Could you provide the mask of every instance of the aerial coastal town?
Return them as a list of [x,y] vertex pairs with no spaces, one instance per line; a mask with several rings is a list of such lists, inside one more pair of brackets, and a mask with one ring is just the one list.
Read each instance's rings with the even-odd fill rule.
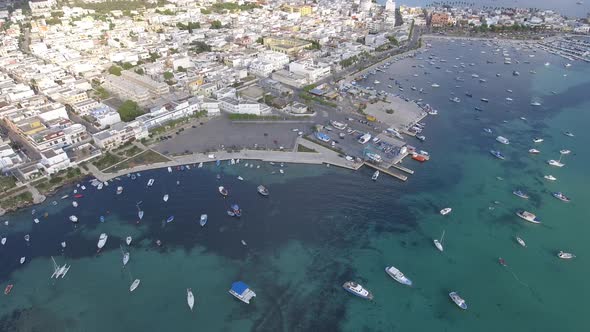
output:
[[366,165],[405,181],[413,171],[398,164],[407,155],[424,162],[429,156],[406,143],[406,137],[421,137],[422,119],[437,110],[399,95],[361,86],[358,81],[402,58],[416,56],[427,43],[421,39],[427,35],[526,39],[535,41],[537,47],[570,59],[590,62],[590,42],[577,36],[590,33],[588,19],[571,19],[549,10],[502,8],[453,7],[441,2],[422,8],[396,5],[392,0],[379,4],[370,0],[255,1],[177,0],[166,1],[22,1],[0,0],[0,184],[0,214],[41,200],[57,188],[89,175],[103,181],[137,170],[238,158],[269,161],[326,164],[355,169]]

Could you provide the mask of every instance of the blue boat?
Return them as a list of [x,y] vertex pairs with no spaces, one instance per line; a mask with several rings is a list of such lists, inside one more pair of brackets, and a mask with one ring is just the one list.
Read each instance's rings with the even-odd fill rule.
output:
[[450,292],[449,295],[453,302],[459,307],[464,310],[468,309],[467,308],[467,305],[464,299],[456,292]]
[[217,160],[216,162],[216,166],[220,166],[221,163],[220,160]]
[[230,208],[231,209],[227,211],[228,215],[232,216],[233,217],[241,217],[241,210],[237,204],[232,204]]
[[231,290],[230,288],[229,293],[241,301],[249,305],[251,298],[256,297],[256,293],[250,289],[248,285],[241,281],[237,281],[233,283],[232,282]]
[[105,217],[104,216],[100,216],[100,222],[104,222],[105,221]]
[[173,221],[174,220],[174,216],[169,216],[166,221],[166,223],[169,223]]
[[490,150],[490,153],[497,158],[503,160],[505,159],[504,155],[500,152],[496,150]]

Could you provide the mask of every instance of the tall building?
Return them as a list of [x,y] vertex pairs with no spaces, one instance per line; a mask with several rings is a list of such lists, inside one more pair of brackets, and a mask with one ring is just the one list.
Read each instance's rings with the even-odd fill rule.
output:
[[386,4],[385,5],[385,21],[387,26],[392,28],[394,27],[396,22],[395,13],[396,6],[395,1],[391,0],[387,0]]
[[391,0],[387,0],[387,1],[385,5],[385,11],[389,13],[395,13],[395,8],[396,6],[395,1]]

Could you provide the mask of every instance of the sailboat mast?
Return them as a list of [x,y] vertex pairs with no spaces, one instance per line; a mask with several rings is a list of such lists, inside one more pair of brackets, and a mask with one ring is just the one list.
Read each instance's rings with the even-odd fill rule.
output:
[[440,242],[441,242],[442,245],[444,237],[445,233],[445,230],[443,230],[443,231]]

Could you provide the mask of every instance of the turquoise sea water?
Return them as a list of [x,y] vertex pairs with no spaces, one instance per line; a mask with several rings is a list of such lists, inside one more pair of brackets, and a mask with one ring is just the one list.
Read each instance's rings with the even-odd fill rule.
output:
[[[584,278],[590,272],[588,235],[590,215],[588,184],[590,103],[590,66],[577,62],[565,69],[564,60],[544,53],[507,47],[515,65],[503,65],[501,54],[493,55],[495,47],[479,42],[465,43],[433,42],[433,48],[418,59],[407,59],[391,65],[390,72],[376,75],[385,91],[391,75],[400,82],[409,98],[422,98],[440,111],[439,116],[427,118],[426,142],[407,141],[431,153],[432,159],[424,165],[407,159],[403,164],[417,171],[405,184],[382,175],[377,182],[370,181],[371,170],[350,171],[320,166],[286,165],[281,176],[277,166],[255,162],[261,169],[238,165],[176,171],[157,170],[143,173],[136,181],[125,177],[100,191],[88,185],[78,209],[59,197],[74,190],[68,187],[35,210],[38,217],[47,211],[50,215],[34,225],[30,209],[0,219],[10,221],[10,226],[0,225],[0,233],[8,238],[6,246],[0,247],[0,285],[15,284],[10,296],[0,295],[0,331],[161,331],[178,330],[235,331],[423,331],[429,329],[464,331],[580,331],[590,324],[584,305],[590,293]],[[232,281],[243,280],[259,295],[247,306],[227,294]],[[352,296],[340,287],[347,280],[357,281],[376,294],[372,303]],[[73,265],[65,279],[51,280],[51,256]],[[396,266],[415,282],[412,288],[400,285],[383,272],[388,265]],[[120,247],[128,234],[134,237],[129,265],[123,270]],[[526,224],[513,213],[522,207],[544,219],[541,225]],[[560,148],[574,151],[561,160],[567,165],[559,170],[546,165],[545,160],[559,157]],[[446,295],[454,289],[466,299],[470,309],[462,312]],[[234,201],[244,209],[240,221],[227,216],[225,211]],[[190,287],[196,295],[196,308],[191,313],[186,303],[186,289]],[[445,252],[439,253],[431,242],[445,230]],[[96,243],[101,232],[110,234],[106,247],[97,256]],[[566,204],[551,197],[550,191],[561,190],[573,200]],[[566,261],[556,258],[559,249],[577,254],[574,260]],[[272,191],[269,198],[257,195],[256,185],[263,183]],[[517,187],[532,195],[528,202],[510,194]],[[493,158],[488,150],[498,148],[508,157],[504,162]],[[146,214],[141,224],[136,225],[138,200]],[[224,200],[217,192],[217,185],[229,187],[230,195]],[[209,223],[202,229],[197,222],[201,213],[209,214]],[[141,278],[139,289],[129,294],[128,287],[134,278]],[[500,134],[510,139],[511,145],[501,145],[493,139]],[[81,224],[75,229],[66,218],[75,213]],[[531,157],[526,151],[534,145],[542,154]],[[519,246],[513,237],[520,236],[527,242],[527,249]],[[437,212],[448,205],[454,211],[443,217]],[[559,180],[549,183],[541,177],[551,173]],[[488,80],[484,85],[471,77],[472,72]],[[463,100],[458,104],[448,101],[453,93]],[[125,187],[123,195],[114,195],[117,184]],[[429,93],[422,95],[408,88],[413,85]],[[157,179],[152,188],[144,186],[150,177]],[[175,221],[164,226],[162,221],[173,214]],[[541,100],[542,107],[530,107],[531,100]],[[532,138],[542,136],[546,141],[535,145]],[[561,134],[567,129],[576,135],[572,139]],[[494,129],[494,135],[483,133],[484,126]],[[508,268],[498,264],[498,257],[505,258]],[[18,265],[20,256],[27,256],[27,264]],[[27,232],[31,237],[30,246],[22,239]],[[165,192],[171,196],[167,204],[161,200]],[[61,252],[60,241],[67,240],[67,248]],[[504,101],[507,95],[515,100],[509,105]],[[160,249],[154,243],[158,238],[164,243]],[[519,77],[511,76],[513,69],[521,72]],[[491,100],[486,104],[479,101],[482,96]],[[429,87],[435,82],[442,86],[437,89]],[[99,223],[100,214],[106,217],[105,223]],[[463,95],[468,89],[474,98]]]

